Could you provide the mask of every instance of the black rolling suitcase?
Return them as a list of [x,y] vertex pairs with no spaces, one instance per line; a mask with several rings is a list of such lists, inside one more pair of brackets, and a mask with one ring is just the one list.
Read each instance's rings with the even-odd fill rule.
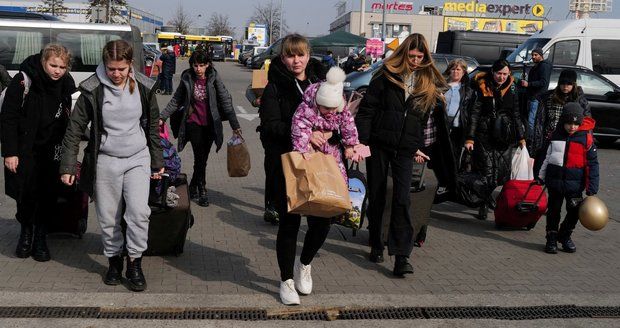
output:
[[[430,218],[430,214],[437,189],[438,189],[438,184],[433,171],[426,167],[426,163],[422,164],[414,163],[412,177],[412,183],[410,191],[411,199],[410,215],[411,215],[414,227],[414,241],[420,241],[424,242],[426,238],[426,231]],[[387,243],[391,212],[392,197],[393,185],[390,172],[390,176],[387,180],[386,199],[386,205],[383,216],[383,240]]]
[[179,256],[184,250],[184,246],[188,230],[193,224],[194,218],[191,212],[187,178],[185,174],[181,173],[175,181],[169,183],[174,186],[179,197],[177,206],[172,208],[167,207],[165,200],[167,186],[164,184],[162,195],[162,199],[156,204],[151,203],[151,208],[152,212],[149,220],[148,247],[144,255],[148,256],[171,255]]
[[[89,196],[78,188],[79,180],[79,174],[73,186],[66,186],[58,181],[57,189],[58,197],[53,209],[51,209],[52,219],[47,222],[46,228],[48,233],[53,234],[67,234],[77,237],[81,239],[87,229]],[[76,171],[80,172],[80,162]]]

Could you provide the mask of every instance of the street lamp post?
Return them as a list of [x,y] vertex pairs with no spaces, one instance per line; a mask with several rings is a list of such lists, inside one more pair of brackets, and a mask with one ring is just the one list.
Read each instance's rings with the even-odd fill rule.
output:
[[385,20],[386,14],[386,0],[383,0],[383,4],[382,23],[382,27],[381,40],[385,42],[386,24]]

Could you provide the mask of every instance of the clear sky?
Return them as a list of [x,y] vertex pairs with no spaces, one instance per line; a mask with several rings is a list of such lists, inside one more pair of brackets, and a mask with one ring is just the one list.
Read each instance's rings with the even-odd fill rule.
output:
[[[252,14],[257,3],[268,3],[270,0],[127,0],[129,4],[141,9],[148,11],[163,17],[165,23],[172,17],[179,3],[183,5],[185,11],[192,15],[196,26],[204,26],[211,14],[215,12],[228,15],[232,26],[236,28],[236,37],[239,37]],[[336,7],[338,0],[272,0],[274,4],[279,5],[282,1],[285,20],[289,28],[289,32],[297,32],[309,36],[323,35],[329,33],[329,25],[336,17],[337,12]],[[548,18],[554,20],[561,20],[568,16],[569,0],[535,0],[531,1],[517,0],[479,0],[479,3],[520,5],[541,3],[549,14]],[[442,5],[444,0],[404,0],[413,3],[415,11],[419,11],[422,5]],[[620,9],[607,14],[592,15],[593,18],[620,18]],[[347,6],[359,10],[360,0],[347,0]],[[366,0],[367,5],[373,2],[382,2],[382,0]],[[456,2],[469,2],[466,0],[450,0]],[[392,4],[395,0],[388,0]]]

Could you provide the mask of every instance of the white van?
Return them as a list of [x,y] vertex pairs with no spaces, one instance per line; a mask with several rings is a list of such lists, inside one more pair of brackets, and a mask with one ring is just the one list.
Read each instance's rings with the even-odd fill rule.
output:
[[[110,40],[123,39],[132,44],[134,51],[134,66],[138,71],[143,72],[144,62],[142,44],[142,38],[138,29],[129,25],[122,25],[67,23],[60,21],[0,19],[0,64],[4,65],[12,77],[19,72],[19,65],[30,55],[39,53],[47,43],[59,43],[68,48],[72,55],[71,73],[77,85],[94,73],[97,66],[101,60],[102,50],[105,44]],[[77,92],[73,97],[74,102],[77,98]]]
[[560,21],[550,24],[534,34],[506,58],[509,62],[516,63],[530,60],[531,50],[541,47],[545,53],[544,57],[551,63],[559,65],[575,65],[587,67],[603,75],[620,86],[620,57],[618,53],[620,46],[620,19],[580,19]]

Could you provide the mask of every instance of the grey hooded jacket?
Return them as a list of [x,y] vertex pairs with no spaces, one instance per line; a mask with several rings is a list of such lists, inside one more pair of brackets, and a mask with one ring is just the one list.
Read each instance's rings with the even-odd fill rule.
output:
[[[59,173],[77,175],[77,159],[80,141],[89,123],[91,124],[88,144],[84,152],[84,156],[80,171],[80,178],[78,187],[92,197],[96,178],[96,165],[102,137],[104,132],[102,114],[102,108],[104,92],[104,86],[95,73],[86,80],[82,82],[78,88],[81,94],[70,117],[66,133],[62,144],[63,152]],[[139,73],[135,73],[136,89],[139,93],[142,107],[142,114],[140,118],[140,125],[145,132],[147,145],[149,149],[151,160],[151,169],[156,170],[163,168],[163,151],[160,144],[159,127],[159,110],[155,95],[154,81]]]

